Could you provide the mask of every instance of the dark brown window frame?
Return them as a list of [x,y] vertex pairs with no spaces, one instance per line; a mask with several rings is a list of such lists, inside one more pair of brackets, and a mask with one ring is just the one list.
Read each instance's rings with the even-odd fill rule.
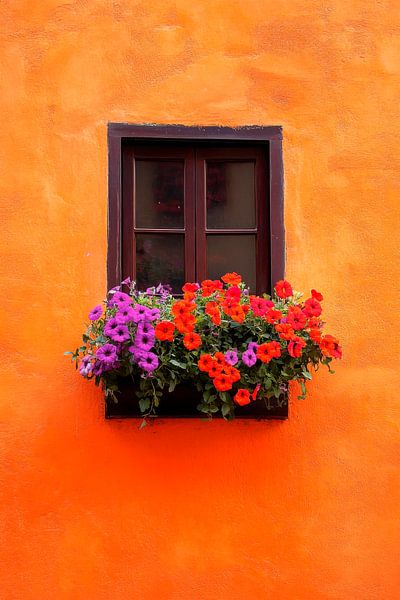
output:
[[[109,171],[108,184],[109,197],[108,210],[108,241],[107,276],[109,288],[119,285],[123,277],[122,245],[123,235],[122,203],[123,191],[122,171],[123,167],[123,144],[127,142],[196,142],[214,143],[219,146],[225,143],[260,145],[268,148],[268,180],[261,184],[268,184],[269,237],[270,241],[268,275],[271,290],[276,282],[284,277],[285,261],[285,247],[283,182],[282,131],[281,126],[248,126],[235,128],[225,127],[204,127],[177,125],[139,125],[120,123],[109,123],[108,128]],[[190,418],[202,416],[196,409],[199,399],[196,390],[183,388],[170,396],[167,403],[162,402],[158,410],[161,417],[174,418]],[[287,394],[283,394],[268,410],[263,400],[258,400],[246,406],[236,408],[236,416],[240,418],[261,419],[286,419],[288,415],[288,401]],[[132,391],[130,383],[121,393],[118,404],[106,399],[105,410],[105,418],[125,418],[140,417],[139,409],[132,400]]]
[[226,127],[204,127],[177,125],[139,125],[120,123],[109,123],[108,130],[109,169],[108,237],[107,279],[109,288],[119,284],[123,277],[122,244],[123,232],[122,205],[123,189],[122,176],[123,154],[122,150],[124,142],[180,142],[184,141],[214,143],[218,145],[225,143],[247,143],[263,145],[268,148],[269,162],[269,179],[265,182],[269,187],[267,197],[269,201],[269,234],[270,246],[269,250],[270,262],[268,272],[269,285],[271,289],[275,282],[283,278],[285,263],[285,239],[283,213],[283,170],[282,147],[282,128],[278,126],[250,126],[234,128]]

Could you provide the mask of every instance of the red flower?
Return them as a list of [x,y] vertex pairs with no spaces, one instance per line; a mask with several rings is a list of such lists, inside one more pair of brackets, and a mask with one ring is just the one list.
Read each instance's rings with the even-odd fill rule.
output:
[[291,325],[294,330],[299,330],[304,328],[307,322],[307,318],[303,311],[297,306],[290,306],[287,317],[287,322]]
[[315,317],[311,317],[308,321],[307,327],[311,329],[312,328],[321,328],[323,324],[321,320],[319,318]]
[[320,316],[322,312],[322,308],[319,302],[314,298],[310,298],[305,301],[304,308],[304,313],[309,317],[318,317]]
[[322,339],[320,343],[320,347],[322,352],[325,356],[329,356],[335,358],[342,359],[342,350],[339,344],[339,341],[334,337],[330,335],[325,335]]
[[208,375],[211,377],[209,378],[214,378],[221,374],[223,369],[223,366],[219,364],[215,361],[213,361],[213,362],[209,369],[208,370]]
[[318,301],[321,302],[323,299],[323,295],[315,290],[316,289],[312,289],[311,292],[312,297]]
[[322,337],[321,330],[318,328],[311,328],[309,331],[310,338],[317,343],[318,343],[321,341]]
[[202,354],[197,364],[198,364],[199,370],[203,372],[208,372],[211,367],[212,367],[213,363],[213,359],[210,354]]
[[212,321],[215,325],[219,325],[221,321],[221,318],[219,308],[217,303],[215,302],[207,302],[205,306],[205,312],[210,316]]
[[259,345],[257,351],[257,356],[261,361],[265,363],[269,363],[273,358],[279,358],[281,354],[281,348],[279,343],[275,341],[269,342]]
[[214,355],[214,359],[215,363],[222,367],[223,367],[227,364],[226,361],[224,354],[221,352],[216,352]]
[[277,296],[283,299],[287,298],[293,295],[293,290],[291,284],[285,280],[281,280],[276,283],[275,288],[275,289]]
[[239,287],[235,285],[234,285],[227,290],[225,296],[226,299],[232,299],[238,302],[241,296],[241,291]]
[[237,306],[233,308],[230,312],[230,315],[233,321],[241,323],[243,322],[245,318],[245,314],[241,306],[237,304]]
[[202,295],[205,297],[209,296],[216,291],[223,288],[223,284],[218,280],[204,280],[201,284],[202,291]]
[[183,334],[193,332],[196,320],[195,316],[189,313],[185,313],[182,317],[176,317],[174,320],[175,325],[179,332]]
[[257,384],[253,391],[251,395],[252,400],[255,401],[257,397],[259,391],[261,387],[261,385],[259,384]]
[[186,293],[187,292],[191,293],[195,293],[199,288],[200,287],[198,283],[185,283],[183,287],[182,286],[182,291]]
[[174,324],[168,321],[162,321],[156,325],[155,330],[155,335],[158,340],[163,341],[173,341],[173,335],[175,327]]
[[268,323],[272,324],[282,318],[282,313],[274,308],[268,308],[267,312],[266,310],[265,318]]
[[230,378],[232,382],[236,382],[240,380],[241,376],[239,370],[232,366],[228,365],[227,365],[223,368],[223,372]]
[[250,305],[253,312],[256,316],[263,317],[266,313],[268,309],[268,304],[266,300],[260,297],[256,296],[252,295],[254,296],[250,296]]
[[185,300],[181,300],[177,301],[172,305],[171,310],[175,317],[181,317],[185,316],[191,312],[196,309],[196,304],[192,302]]
[[232,382],[230,378],[227,375],[223,374],[219,374],[213,379],[213,383],[215,387],[218,391],[226,391],[231,389],[232,387]]
[[296,358],[300,357],[302,353],[302,349],[306,346],[306,342],[301,338],[297,336],[294,336],[288,345],[288,351],[289,355],[295,358]]
[[276,325],[275,324],[275,329],[278,333],[280,338],[286,340],[291,340],[295,332],[289,323],[281,323]]
[[200,336],[196,333],[191,332],[186,334],[183,339],[183,343],[186,348],[190,351],[195,350],[201,345],[202,341]]
[[233,272],[231,273],[227,273],[223,276],[221,277],[222,281],[228,285],[238,285],[242,280],[241,276],[236,273],[237,272]]
[[242,406],[249,404],[251,402],[250,398],[250,394],[248,390],[242,388],[237,391],[237,392],[234,397],[234,401],[239,405]]

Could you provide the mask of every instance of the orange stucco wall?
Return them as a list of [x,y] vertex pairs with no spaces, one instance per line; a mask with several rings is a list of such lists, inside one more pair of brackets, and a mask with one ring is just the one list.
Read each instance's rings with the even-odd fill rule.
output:
[[[253,599],[296,600],[394,600],[400,597],[399,373],[399,178],[400,9],[397,1],[241,0],[119,0],[4,0],[1,5],[0,188],[2,207],[1,268],[4,291],[2,304],[1,417],[1,598],[8,600],[242,600]],[[343,341],[345,357],[334,378],[321,371],[306,402],[292,401],[288,423],[160,422],[139,432],[135,422],[105,422],[100,393],[76,375],[62,351],[76,346],[88,309],[104,295],[106,283],[107,121],[207,124],[283,124],[287,243],[287,276],[300,289],[318,288],[326,294],[325,309],[330,328]]]

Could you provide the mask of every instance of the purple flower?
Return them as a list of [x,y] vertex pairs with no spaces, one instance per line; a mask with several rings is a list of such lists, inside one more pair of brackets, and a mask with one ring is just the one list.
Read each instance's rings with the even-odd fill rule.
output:
[[148,320],[148,318],[149,308],[140,304],[136,304],[133,310],[134,311],[133,320],[135,323],[139,323],[141,321]]
[[104,369],[103,367],[104,367],[103,363],[99,360],[96,360],[92,370],[93,375],[98,376],[99,376],[103,373]]
[[122,281],[121,284],[122,285],[128,285],[128,287],[131,283],[131,279],[132,278],[128,277]]
[[91,321],[95,321],[99,319],[101,317],[103,310],[101,305],[97,305],[91,310],[88,316],[88,317]]
[[128,350],[132,355],[134,360],[137,361],[138,361],[148,353],[146,351],[141,349],[134,345],[133,345],[129,347]]
[[160,318],[160,310],[157,308],[150,308],[148,312],[148,317],[147,317],[149,321],[153,321]]
[[238,362],[238,358],[237,351],[235,350],[228,350],[225,354],[225,359],[228,364],[232,366],[233,366]]
[[144,350],[150,350],[154,345],[155,341],[155,337],[154,330],[153,332],[143,333],[137,333],[136,337],[135,338],[135,344],[139,349]]
[[157,368],[159,364],[159,360],[157,356],[152,352],[150,352],[143,354],[143,356],[139,359],[138,363],[139,367],[148,372],[152,372]]
[[113,333],[110,336],[113,341],[121,343],[126,341],[130,339],[130,335],[129,330],[127,326],[122,324],[119,324],[115,329]]
[[256,363],[257,359],[256,354],[250,350],[246,350],[242,355],[242,360],[245,365],[249,367],[253,366]]
[[255,342],[250,342],[248,345],[247,350],[252,351],[250,352],[256,353],[256,352],[258,348],[258,344]]
[[111,364],[115,362],[117,358],[117,351],[116,347],[112,344],[106,343],[96,351],[96,356],[102,363],[106,365]]
[[114,317],[112,317],[107,321],[105,326],[104,329],[104,334],[109,337],[112,337],[115,331],[120,325],[119,321]]
[[110,302],[111,305],[117,305],[119,306],[127,303],[131,303],[132,301],[131,297],[127,294],[123,292],[119,291],[116,291],[112,296]]
[[125,324],[133,321],[134,315],[134,311],[131,305],[129,304],[121,304],[118,311],[115,316],[115,320],[116,319],[118,323]]
[[92,357],[92,356],[88,355],[84,357],[83,357],[81,361],[80,368],[80,374],[85,377],[91,374],[93,366],[91,361]]
[[152,334],[156,333],[155,332],[154,328],[149,321],[142,321],[138,323],[137,328],[137,333],[143,334],[144,333],[148,334],[148,333]]

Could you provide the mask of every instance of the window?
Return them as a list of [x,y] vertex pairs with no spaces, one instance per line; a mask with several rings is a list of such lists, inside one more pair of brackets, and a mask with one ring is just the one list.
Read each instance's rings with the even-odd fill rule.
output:
[[283,199],[281,132],[280,127],[204,128],[176,126],[145,126],[109,124],[109,209],[108,276],[111,287],[129,275],[136,280],[140,290],[160,282],[171,284],[174,293],[179,293],[183,282],[217,278],[228,271],[239,271],[255,293],[269,292],[274,282],[283,277],[284,261]]
[[[110,124],[108,132],[109,154],[108,273],[108,286],[112,287],[128,276],[136,279],[140,290],[160,282],[169,283],[175,293],[180,293],[183,282],[217,278],[226,272],[234,270],[240,273],[255,293],[270,292],[274,283],[284,276],[283,178],[282,155],[282,136],[280,127],[245,127],[234,129],[223,127],[198,127]],[[198,417],[196,406],[199,400],[195,390],[177,390],[165,404],[161,403],[157,413],[166,417]],[[237,417],[260,418],[287,418],[287,398],[283,396],[267,408],[262,400],[236,410]],[[128,383],[117,404],[106,400],[106,418],[137,417],[141,414],[132,397],[132,384]]]

